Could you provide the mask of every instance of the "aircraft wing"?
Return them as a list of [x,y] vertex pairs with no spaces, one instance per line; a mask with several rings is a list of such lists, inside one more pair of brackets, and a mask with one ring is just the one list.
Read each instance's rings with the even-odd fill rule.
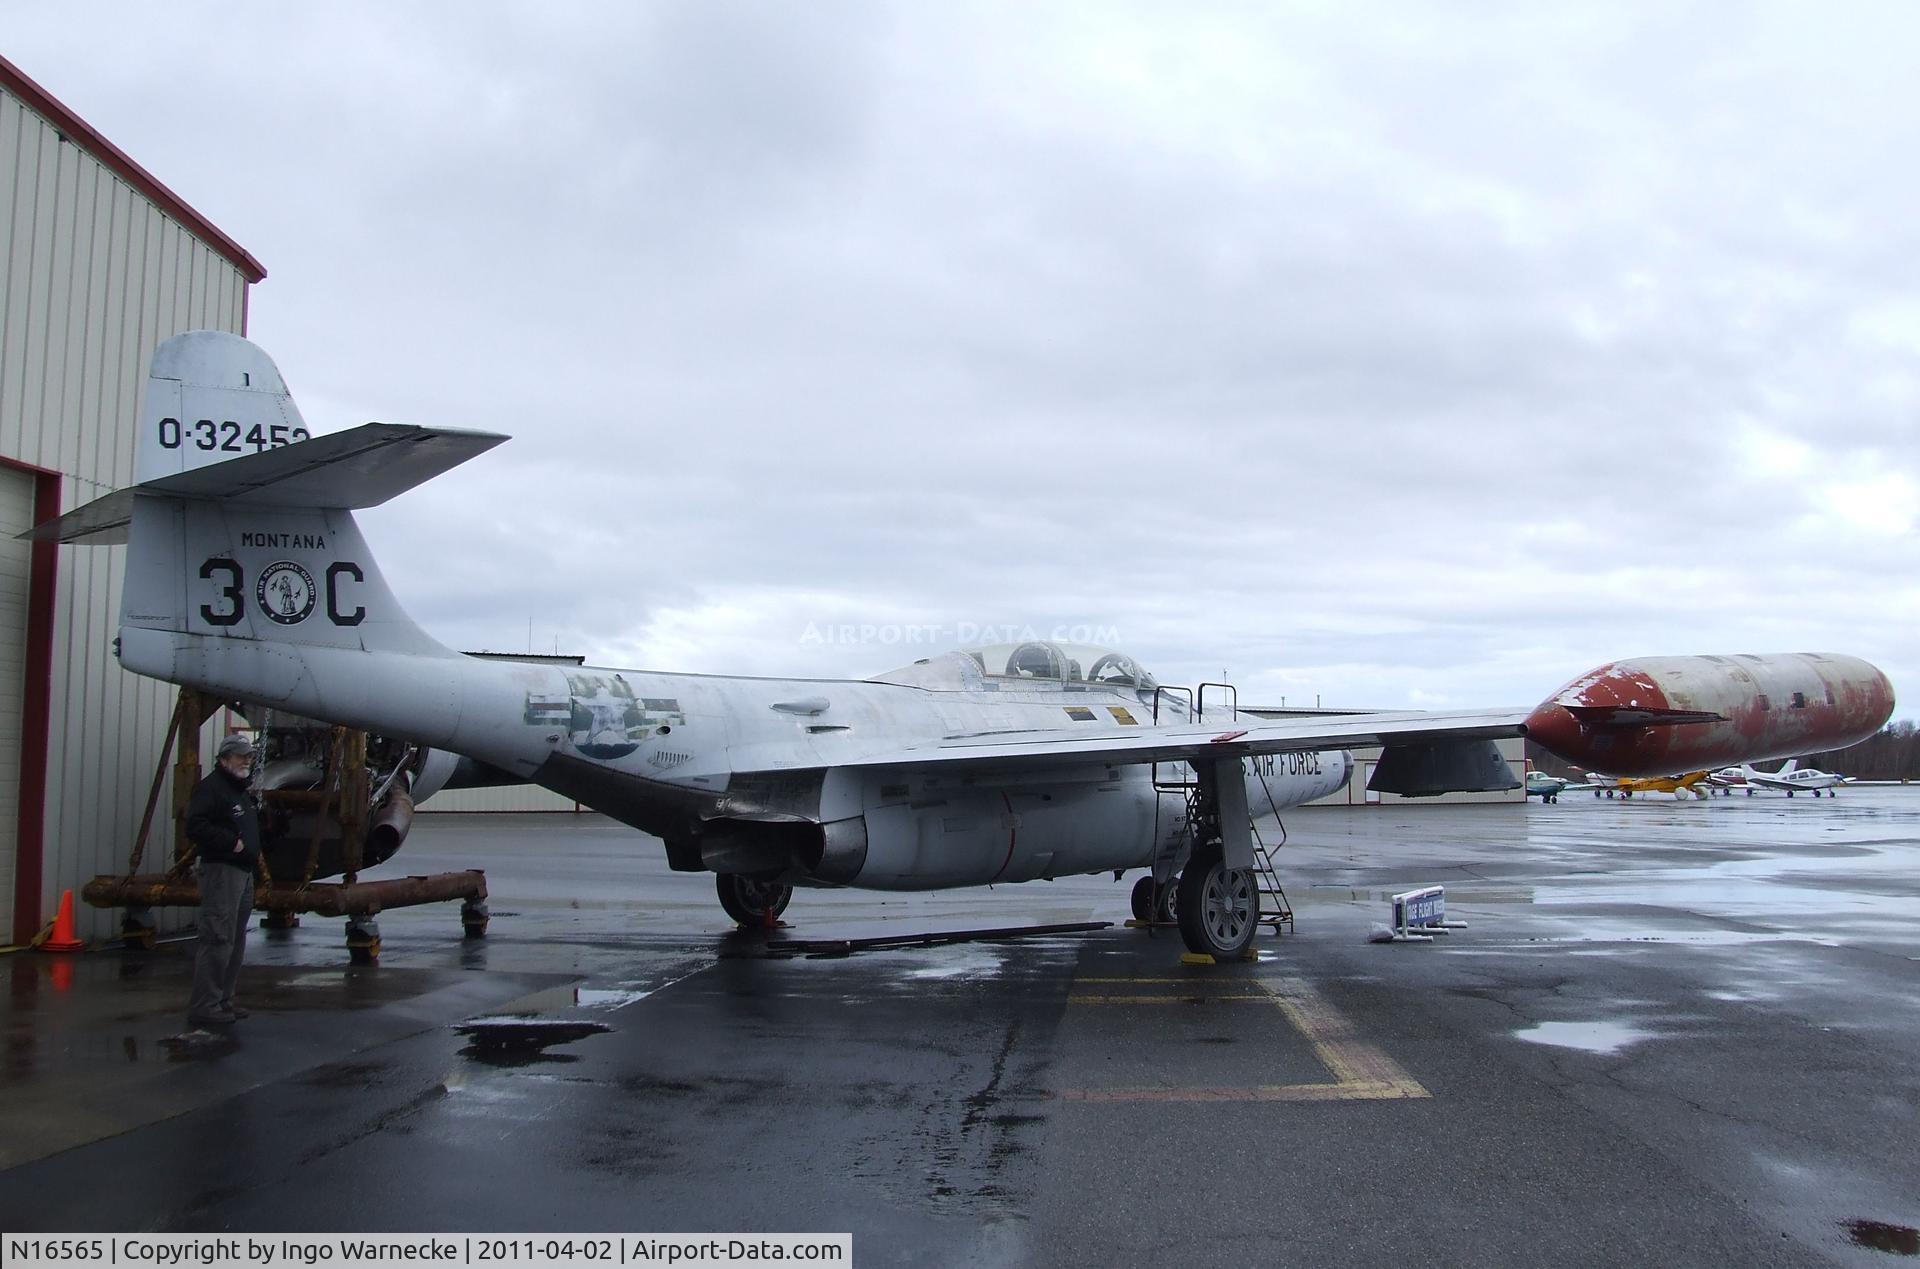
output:
[[829,765],[848,768],[957,769],[968,767],[1062,767],[1093,763],[1208,762],[1269,753],[1375,746],[1419,746],[1523,736],[1529,710],[1481,710],[1477,711],[1376,713],[1271,720],[1243,717],[1239,720],[1148,726],[1097,726],[951,735],[893,749],[852,755]]

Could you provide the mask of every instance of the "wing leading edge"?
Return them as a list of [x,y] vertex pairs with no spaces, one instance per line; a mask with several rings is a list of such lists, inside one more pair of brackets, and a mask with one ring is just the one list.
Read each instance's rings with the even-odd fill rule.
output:
[[1159,762],[1214,762],[1269,753],[1375,746],[1423,746],[1524,736],[1529,710],[1482,710],[1473,711],[1377,713],[1276,720],[1245,718],[1233,722],[999,732],[950,736],[889,750],[854,755],[827,765],[837,768],[895,768],[905,770],[960,770],[970,767],[1065,767],[1098,762],[1125,765]]

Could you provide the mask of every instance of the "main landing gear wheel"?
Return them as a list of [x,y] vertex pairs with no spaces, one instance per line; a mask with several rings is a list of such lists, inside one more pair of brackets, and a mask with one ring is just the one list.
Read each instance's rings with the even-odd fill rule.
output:
[[792,897],[793,887],[781,883],[758,880],[739,874],[716,874],[716,886],[720,902],[727,914],[741,926],[757,928],[771,926],[786,908]]
[[1228,869],[1218,850],[1190,860],[1177,887],[1176,914],[1184,942],[1190,951],[1211,955],[1217,960],[1238,960],[1245,954],[1259,927],[1259,896],[1253,869]]
[[1175,921],[1175,894],[1179,881],[1178,877],[1173,878],[1159,890],[1156,903],[1156,889],[1153,877],[1150,873],[1136,882],[1131,895],[1131,908],[1133,916],[1136,920],[1147,923],[1169,924]]

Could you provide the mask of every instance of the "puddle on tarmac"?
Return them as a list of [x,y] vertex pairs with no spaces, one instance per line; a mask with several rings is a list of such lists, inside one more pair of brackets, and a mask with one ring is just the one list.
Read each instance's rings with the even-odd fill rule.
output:
[[633,981],[622,982],[608,988],[574,987],[572,1003],[578,1007],[602,1010],[613,1010],[644,1000],[700,972],[707,966],[701,965],[651,985],[646,985]]
[[584,1020],[503,1016],[476,1019],[454,1026],[453,1030],[469,1039],[463,1054],[480,1060],[507,1064],[545,1060],[561,1060],[561,1055],[547,1055],[544,1050],[613,1030],[608,1024]]
[[1529,938],[1524,942],[1547,944],[1607,943],[1680,944],[1706,946],[1735,946],[1759,943],[1804,943],[1827,947],[1842,946],[1836,940],[1816,935],[1784,931],[1702,930],[1649,931],[1645,924],[1632,925],[1624,922],[1600,920],[1582,921],[1583,933]]
[[1848,1232],[1850,1239],[1855,1245],[1899,1255],[1920,1256],[1920,1231],[1912,1227],[1868,1220],[1855,1220],[1842,1223],[1842,1228]]
[[1600,1021],[1578,1022],[1544,1022],[1515,1032],[1516,1037],[1529,1042],[1579,1050],[1604,1055],[1613,1054],[1630,1045],[1654,1037],[1656,1033],[1616,1022]]
[[937,950],[929,949],[932,954],[906,958],[905,977],[916,980],[954,980],[987,979],[999,975],[1006,958],[1004,949],[975,945],[960,945]]
[[652,990],[619,988],[609,989],[575,988],[573,1003],[579,1007],[598,1009],[616,1009],[646,998],[652,994]]
[[181,1034],[164,1037],[159,1041],[169,1062],[181,1062],[216,1058],[235,1052],[238,1047],[237,1038],[229,1031],[213,1032],[202,1029],[196,1029]]

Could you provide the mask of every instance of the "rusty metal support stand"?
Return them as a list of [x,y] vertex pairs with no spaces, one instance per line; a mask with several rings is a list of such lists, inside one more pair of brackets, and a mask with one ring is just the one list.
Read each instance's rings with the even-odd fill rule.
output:
[[[175,829],[174,861],[169,872],[182,873],[191,853],[184,826],[186,810],[200,776],[198,734],[206,719],[218,708],[218,702],[194,689],[180,689],[156,766],[128,862],[129,877],[141,870],[163,790],[166,786],[170,759],[178,747],[178,759],[173,764],[173,790],[170,803]],[[131,950],[151,950],[155,943],[156,929],[150,906],[130,904],[123,913],[120,930],[122,946]]]
[[[484,873],[478,870],[359,883],[371,814],[366,732],[336,726],[332,733],[328,778],[322,790],[270,792],[267,797],[283,806],[312,807],[317,823],[303,878],[293,884],[272,877],[263,864],[254,905],[266,930],[297,929],[301,913],[347,918],[347,948],[354,962],[373,963],[381,952],[377,916],[385,908],[461,900],[460,917],[466,938],[484,937],[490,917]],[[157,764],[125,876],[97,876],[82,889],[82,898],[95,907],[124,909],[121,931],[126,946],[150,948],[155,940],[154,907],[197,907],[200,889],[188,869],[194,853],[184,826],[193,790],[202,776],[199,731],[223,705],[217,698],[189,689],[181,689]],[[172,777],[171,813],[176,831],[173,858],[166,872],[141,872],[171,765]],[[335,811],[342,834],[344,877],[340,884],[313,882],[329,811]]]

